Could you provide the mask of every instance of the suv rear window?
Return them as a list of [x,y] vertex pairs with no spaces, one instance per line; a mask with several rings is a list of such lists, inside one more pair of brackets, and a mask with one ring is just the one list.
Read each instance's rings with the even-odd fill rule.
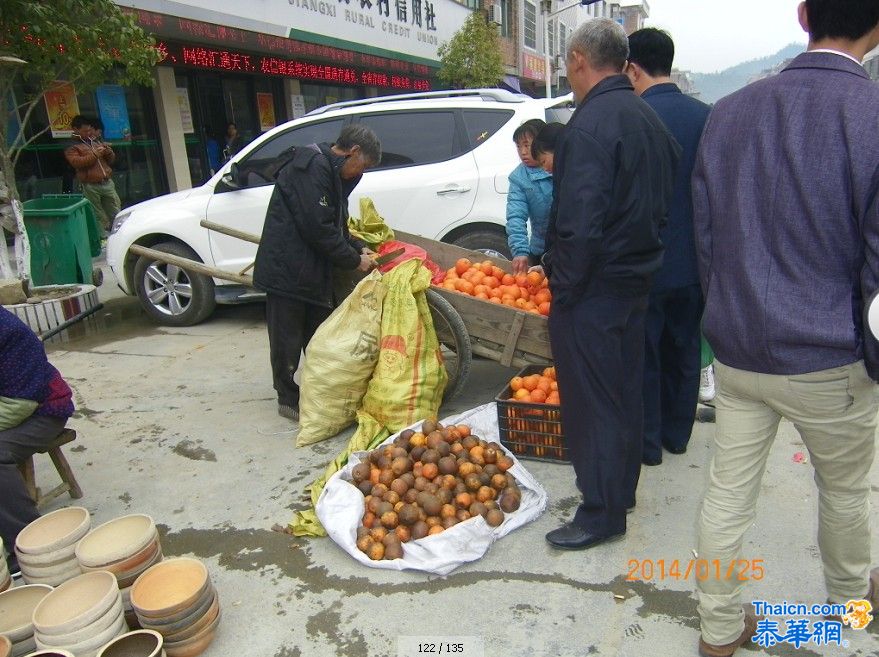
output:
[[462,113],[466,130],[471,147],[475,148],[488,139],[512,118],[515,113],[511,110],[484,110],[464,109]]
[[461,148],[456,127],[455,115],[453,111],[421,111],[419,112],[392,112],[360,116],[359,121],[373,130],[380,140],[382,149],[382,160],[377,169],[429,164],[449,160],[463,153],[465,149]]

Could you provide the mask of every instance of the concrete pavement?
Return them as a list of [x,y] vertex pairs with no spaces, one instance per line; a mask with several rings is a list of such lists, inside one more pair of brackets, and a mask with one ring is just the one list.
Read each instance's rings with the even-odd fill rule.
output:
[[[524,461],[551,496],[547,512],[537,521],[497,542],[484,558],[442,578],[411,572],[382,571],[362,567],[328,539],[299,539],[270,530],[274,523],[286,524],[307,499],[304,489],[345,445],[351,431],[311,447],[295,449],[290,424],[276,415],[262,305],[224,307],[205,325],[180,329],[157,327],[140,314],[133,299],[105,299],[106,331],[50,348],[50,358],[75,390],[77,444],[66,451],[86,496],[77,502],[92,511],[94,525],[126,513],[149,512],[160,526],[165,555],[194,555],[207,563],[220,594],[223,619],[208,656],[296,657],[301,656],[398,657],[398,637],[476,637],[483,642],[485,657],[544,655],[668,656],[695,655],[698,632],[693,582],[673,579],[627,582],[630,560],[690,560],[695,542],[694,524],[711,454],[712,424],[697,424],[689,451],[683,456],[666,455],[663,466],[644,469],[635,511],[625,540],[584,552],[558,552],[546,545],[544,534],[569,518],[578,501],[570,466]],[[793,459],[804,448],[791,425],[784,423],[766,471],[758,518],[747,538],[745,557],[764,560],[765,578],[747,585],[751,599],[821,603],[825,595],[815,539],[817,506],[811,467]],[[491,400],[513,372],[488,361],[477,361],[463,396],[441,410],[443,417]],[[807,646],[741,651],[742,655],[879,655],[876,633],[845,630],[848,648]],[[37,457],[37,479],[44,487],[54,482],[55,472],[47,458]],[[75,503],[62,497],[48,510]]]

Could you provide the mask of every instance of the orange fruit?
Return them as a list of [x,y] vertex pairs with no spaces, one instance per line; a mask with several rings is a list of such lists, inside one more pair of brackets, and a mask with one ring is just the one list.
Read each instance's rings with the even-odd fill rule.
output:
[[551,366],[544,369],[542,373],[542,376],[546,377],[553,380],[556,378],[555,366]]
[[551,385],[552,381],[547,377],[541,376],[538,383],[536,390],[541,390],[548,395],[551,390]]
[[527,275],[523,273],[514,275],[514,279],[517,286],[523,287],[527,285]]
[[522,388],[514,392],[513,399],[521,401],[526,401],[530,399],[530,393],[527,389]]
[[475,284],[481,284],[485,277],[485,274],[481,271],[476,270],[476,271],[470,270],[473,271],[471,278],[471,281]]
[[499,280],[501,280],[505,274],[505,272],[499,267],[493,265],[491,275]]
[[510,274],[504,274],[501,280],[501,283],[506,286],[509,286],[515,284],[515,278]]
[[478,298],[484,300],[489,300],[489,296],[484,292],[479,292],[472,295],[476,298]]
[[559,405],[560,403],[559,395],[557,391],[554,391],[549,394],[546,399],[547,404]]
[[455,270],[459,276],[461,275],[470,268],[472,264],[470,260],[466,258],[461,258],[456,262],[455,266]]
[[446,273],[446,278],[449,279],[453,279],[458,278],[458,274],[455,268],[453,266],[452,268],[448,269]]
[[542,283],[543,277],[538,271],[531,271],[526,274],[526,280],[528,285],[534,287],[538,287]]
[[456,283],[456,287],[457,291],[470,295],[469,294],[473,294],[474,284],[466,280],[460,279]]
[[514,301],[516,307],[523,310],[527,309],[527,304],[526,300],[522,298],[519,298]]
[[533,403],[544,403],[548,399],[548,395],[543,389],[537,388],[530,392],[530,401]]
[[540,288],[538,291],[533,294],[534,299],[534,303],[539,305],[545,301],[552,301],[552,294],[550,294],[550,291],[544,288]]
[[485,285],[491,288],[495,288],[500,285],[500,281],[497,277],[493,276],[485,276],[482,282]]
[[500,298],[492,296],[487,300],[492,303],[498,304],[500,305],[502,303]]
[[523,377],[523,387],[530,392],[537,388],[539,382],[540,376],[535,374]]
[[515,307],[515,300],[510,297],[506,296],[502,298],[502,304],[507,306],[514,307]]
[[499,302],[502,297],[502,294],[500,288],[495,287],[497,288],[491,288],[489,294],[490,297],[499,300]]
[[552,380],[554,381],[551,381],[550,388],[551,392],[555,391],[556,393],[558,390],[558,385],[557,381]]
[[510,380],[510,384],[511,390],[516,391],[523,387],[523,379],[519,376],[515,376]]
[[543,302],[538,305],[538,311],[541,315],[548,316],[550,312],[550,302]]
[[485,260],[481,263],[482,271],[489,274],[493,271],[494,264],[491,260]]
[[474,295],[485,294],[487,298],[490,288],[483,284],[475,284],[473,291]]
[[456,287],[455,280],[446,280],[443,284],[443,288],[450,290],[456,290]]

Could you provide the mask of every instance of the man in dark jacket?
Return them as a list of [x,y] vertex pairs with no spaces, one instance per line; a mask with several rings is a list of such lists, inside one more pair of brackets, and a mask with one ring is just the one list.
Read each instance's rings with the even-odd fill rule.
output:
[[368,271],[374,266],[371,253],[365,244],[351,237],[347,229],[348,197],[366,170],[381,160],[381,146],[373,131],[361,124],[344,127],[335,143],[297,147],[281,155],[285,160],[278,171],[275,189],[269,203],[254,269],[254,286],[266,292],[266,312],[274,386],[278,396],[278,413],[298,422],[299,387],[292,378],[298,367],[301,353],[320,324],[329,316],[338,300],[333,296],[333,269]]
[[668,211],[680,148],[652,109],[634,94],[632,86],[622,71],[628,55],[627,37],[621,26],[608,19],[595,19],[580,26],[570,38],[567,56],[568,77],[578,106],[559,141],[554,158],[554,210],[550,219],[544,264],[549,276],[553,299],[549,320],[550,339],[558,377],[564,432],[583,500],[571,522],[546,535],[552,546],[568,549],[584,549],[626,533],[626,510],[634,506],[641,463],[643,414],[641,391],[644,350],[644,322],[652,276],[661,266],[663,248],[658,233]]
[[[874,0],[807,0],[799,5],[799,22],[809,33],[809,47],[777,75],[754,83],[716,103],[706,124],[693,174],[694,221],[702,287],[706,295],[704,330],[715,352],[716,404],[715,448],[698,527],[698,555],[708,563],[729,564],[761,552],[775,538],[772,532],[756,532],[746,554],[742,550],[746,531],[753,526],[767,460],[782,417],[794,423],[809,454],[818,491],[817,539],[829,603],[845,604],[850,600],[869,600],[875,611],[879,606],[879,568],[871,572],[870,475],[876,441],[879,344],[864,326],[864,304],[879,287],[879,152],[875,133],[879,122],[879,88],[859,63],[879,42],[879,3]],[[709,577],[698,582],[701,625],[700,654],[707,657],[729,657],[756,632],[757,620],[742,609],[743,583],[734,578]],[[767,599],[782,599],[786,591],[781,589]],[[788,515],[793,509],[778,508],[774,515]],[[815,582],[812,599],[821,599]]]
[[670,77],[674,55],[674,43],[666,32],[653,28],[644,28],[629,35],[630,50],[626,72],[636,92],[658,115],[682,148],[668,220],[659,234],[665,250],[663,264],[654,279],[648,302],[644,375],[644,447],[642,463],[652,466],[661,464],[663,447],[672,454],[681,454],[686,451],[695,418],[700,380],[700,329],[703,301],[698,275],[693,228],[693,211],[690,180],[700,137],[710,109],[708,105],[682,93]]

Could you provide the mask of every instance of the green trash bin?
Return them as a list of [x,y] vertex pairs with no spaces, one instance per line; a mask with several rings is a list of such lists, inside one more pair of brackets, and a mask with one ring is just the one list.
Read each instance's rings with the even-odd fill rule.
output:
[[[71,284],[93,283],[95,279],[92,264],[93,250],[90,245],[89,214],[93,211],[88,200],[69,196],[54,195],[48,198],[32,199],[24,203],[24,221],[31,247],[31,278],[34,285]],[[98,240],[98,253],[100,253],[100,244]]]
[[[87,216],[86,218],[88,230],[90,248],[92,257],[96,257],[100,255],[101,251],[101,239],[102,233],[94,210],[94,206],[89,201],[86,211]],[[41,199],[58,199],[72,201],[80,200],[86,198],[81,194],[43,194]]]

